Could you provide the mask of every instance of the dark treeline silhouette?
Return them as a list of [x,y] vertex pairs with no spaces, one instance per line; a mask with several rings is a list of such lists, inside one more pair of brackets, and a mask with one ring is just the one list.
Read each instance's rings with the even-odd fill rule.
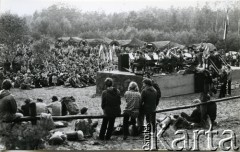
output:
[[[195,43],[206,42],[212,43],[220,49],[227,47],[227,51],[231,50],[235,51],[240,49],[238,34],[238,23],[240,19],[240,0],[227,2],[228,6],[220,7],[219,5],[223,6],[223,2],[207,3],[201,7],[197,5],[195,7],[181,8],[176,8],[172,7],[168,9],[153,8],[149,7],[138,11],[115,13],[107,14],[104,12],[82,12],[76,9],[63,6],[53,5],[46,9],[41,10],[40,12],[36,12],[31,16],[25,16],[26,22],[31,32],[31,36],[38,40],[43,35],[48,37],[55,38],[63,36],[77,36],[83,38],[96,38],[105,36],[112,39],[129,39],[136,37],[144,41],[154,41],[169,40],[186,45]],[[223,40],[224,25],[224,21],[226,17],[226,8],[228,8],[228,13],[230,22],[227,39],[226,46]]]

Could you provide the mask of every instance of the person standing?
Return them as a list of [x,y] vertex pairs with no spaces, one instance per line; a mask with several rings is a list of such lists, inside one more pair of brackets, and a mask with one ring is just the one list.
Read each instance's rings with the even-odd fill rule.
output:
[[231,89],[232,75],[232,70],[230,65],[227,65],[227,71],[226,69],[227,75],[227,81],[228,89],[228,93],[231,97]]
[[155,131],[155,120],[156,114],[154,113],[156,109],[158,103],[157,102],[157,92],[152,85],[152,80],[147,78],[143,80],[143,89],[141,93],[140,114],[139,112],[138,126],[140,127],[139,133],[140,131],[141,133],[144,120],[144,117],[146,117],[146,121],[151,124],[153,131]]
[[220,77],[221,86],[220,91],[219,98],[225,97],[226,93],[226,89],[227,81],[228,80],[227,77],[227,73],[224,67],[222,69],[222,73]]
[[105,83],[104,81],[106,88],[107,86],[106,90],[103,91],[102,96],[102,101],[101,106],[103,110],[104,114],[105,117],[103,119],[100,131],[99,138],[101,140],[109,140],[112,134],[114,128],[115,118],[121,114],[121,107],[120,109],[121,102],[120,91],[114,87],[113,86],[113,80],[110,78],[106,78]]
[[3,69],[4,68],[0,67],[0,89],[1,91],[2,87],[1,85],[3,81],[5,78],[4,74]]
[[129,117],[131,120],[131,124],[135,126],[136,124],[136,118],[138,117],[139,113],[139,108],[141,99],[141,95],[139,91],[139,89],[137,83],[132,81],[133,82],[130,82],[128,89],[129,90],[125,92],[124,96],[126,100],[126,104],[127,103],[124,111],[123,128],[123,133],[124,135],[123,140],[126,140],[127,138],[128,133]]
[[3,121],[11,121],[18,118],[22,117],[24,116],[20,113],[17,113],[17,104],[13,96],[10,92],[10,90],[12,87],[11,81],[9,79],[5,79],[2,84],[2,89],[4,89],[0,91],[0,122]]

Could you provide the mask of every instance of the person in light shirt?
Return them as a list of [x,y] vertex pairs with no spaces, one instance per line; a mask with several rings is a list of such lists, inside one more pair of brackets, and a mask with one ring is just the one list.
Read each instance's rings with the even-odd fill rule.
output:
[[48,105],[47,106],[47,107],[52,109],[52,113],[51,111],[52,116],[61,116],[62,114],[61,115],[62,109],[62,105],[60,101],[57,100],[59,99],[55,96],[53,96],[52,99],[52,103]]
[[39,115],[42,113],[48,113],[47,105],[43,102],[43,100],[38,98],[36,104],[36,114]]

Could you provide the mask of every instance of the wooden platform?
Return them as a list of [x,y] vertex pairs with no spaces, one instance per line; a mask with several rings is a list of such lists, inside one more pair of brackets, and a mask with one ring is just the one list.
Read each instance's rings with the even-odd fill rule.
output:
[[[155,82],[159,84],[160,88],[161,88],[162,96],[165,97],[180,95],[185,94],[194,93],[194,74],[182,75],[177,74],[179,75],[157,75],[152,77],[152,78]],[[104,89],[104,80],[108,77],[112,78],[114,81],[114,86],[119,89],[122,95],[127,91],[129,83],[133,81],[137,82],[140,89],[142,87],[142,83],[143,77],[129,72],[115,71],[102,71],[97,73],[97,83],[96,92],[98,95],[101,94]]]
[[[162,94],[162,97],[169,97],[178,95],[182,95],[186,94],[195,93],[195,85],[194,74],[188,74],[184,75],[180,74],[172,74],[170,75],[156,75],[152,76],[152,79],[160,86]],[[129,83],[132,81],[134,81],[138,83],[140,89],[141,90],[143,77],[129,72],[115,71],[102,71],[97,73],[97,80],[96,94],[100,95],[104,89],[104,80],[108,77],[112,78],[114,81],[114,86],[120,90],[122,95],[127,91]],[[232,84],[239,83],[240,83],[240,67],[232,67],[233,71],[233,77]]]
[[174,74],[170,75],[156,75],[151,78],[159,85],[161,89],[162,97],[167,97],[181,95],[193,93],[195,92],[194,85],[194,74],[188,74],[184,75],[180,74]]
[[119,89],[122,95],[123,95],[128,88],[129,83],[132,81],[134,81],[138,83],[140,89],[142,87],[142,83],[143,77],[141,76],[135,75],[134,73],[119,71],[101,71],[97,73],[97,77],[96,82],[97,82],[96,87],[96,94],[101,94],[104,89],[104,80],[108,77],[112,78],[114,82],[114,86]]

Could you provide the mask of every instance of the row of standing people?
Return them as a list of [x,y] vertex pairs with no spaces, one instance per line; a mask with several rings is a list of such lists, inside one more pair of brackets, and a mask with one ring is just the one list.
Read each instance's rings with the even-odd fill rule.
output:
[[[143,80],[143,87],[141,93],[139,91],[138,86],[136,82],[132,82],[129,84],[128,91],[126,91],[124,95],[127,104],[123,113],[124,114],[123,125],[124,140],[127,139],[128,132],[129,118],[134,126],[137,118],[138,129],[138,133],[142,132],[142,128],[145,117],[147,122],[151,124],[154,131],[155,125],[155,111],[158,104],[161,96],[161,92],[159,86],[150,79],[147,78]],[[102,123],[99,136],[99,140],[109,140],[112,134],[114,128],[115,118],[121,114],[121,107],[120,109],[121,102],[121,98],[119,90],[113,87],[113,80],[110,78],[106,78],[105,82],[106,90],[103,91],[102,96],[102,102],[101,106],[106,117],[104,117]]]

